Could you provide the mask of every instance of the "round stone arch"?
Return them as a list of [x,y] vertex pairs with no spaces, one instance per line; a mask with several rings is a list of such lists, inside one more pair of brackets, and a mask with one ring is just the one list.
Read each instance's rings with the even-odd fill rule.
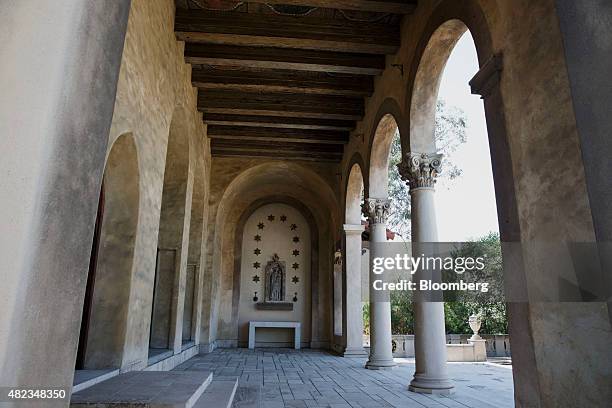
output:
[[406,140],[402,139],[402,148],[404,155],[408,152],[423,153],[435,153],[435,112],[439,88],[446,63],[457,42],[468,29],[474,41],[478,57],[480,70],[471,82],[472,92],[483,96],[495,186],[498,216],[501,241],[520,241],[520,230],[514,185],[514,179],[505,122],[504,106],[499,89],[499,79],[502,69],[502,61],[501,54],[496,54],[492,44],[491,34],[484,12],[476,0],[446,0],[440,2],[429,18],[421,35],[410,71],[405,103],[406,109],[405,115],[409,129]]
[[272,196],[289,196],[307,206],[315,219],[319,236],[318,277],[312,277],[311,283],[313,287],[317,278],[320,290],[313,293],[311,304],[312,308],[311,348],[327,348],[331,340],[332,317],[327,302],[331,300],[331,273],[333,266],[334,244],[341,226],[340,211],[335,195],[328,183],[312,170],[299,164],[279,161],[254,165],[238,174],[225,189],[217,207],[212,238],[214,249],[210,266],[206,271],[213,283],[213,300],[211,306],[211,324],[210,331],[211,341],[216,341],[219,347],[233,347],[237,346],[238,328],[236,319],[238,303],[234,301],[234,268],[236,227],[242,215],[254,201]]
[[402,143],[402,152],[407,151],[408,131],[400,106],[394,98],[387,98],[380,106],[373,122],[373,126],[370,135],[370,139],[367,182],[368,188],[364,193],[370,198],[388,198],[388,167],[391,144],[396,132],[399,131],[400,136]]
[[130,291],[134,265],[134,254],[138,225],[140,201],[140,176],[137,144],[132,133],[125,133],[116,138],[109,151],[104,172],[99,212],[90,266],[83,319],[85,324],[85,330],[81,329],[81,340],[83,344],[83,369],[118,368],[122,366],[127,325]]
[[344,209],[345,223],[357,225],[361,223],[361,197],[364,191],[368,189],[367,179],[364,172],[365,164],[361,154],[355,153],[352,157],[347,168],[346,175],[346,180],[344,188]]
[[[468,29],[472,36],[477,52],[480,70],[470,82],[472,93],[479,94],[483,97],[493,174],[501,242],[517,242],[521,240],[521,236],[510,149],[506,131],[506,124],[503,101],[499,85],[503,64],[502,54],[493,49],[491,33],[484,11],[476,0],[444,0],[439,3],[430,16],[421,35],[410,70],[405,103],[406,109],[405,115],[409,122],[409,137],[405,152],[424,153],[436,153],[435,136],[435,112],[439,88],[446,63],[458,40]],[[529,319],[529,305],[522,303],[509,303],[507,307],[513,354],[513,372],[517,404],[536,405],[535,401],[539,400],[535,390],[539,390],[536,359]],[[521,254],[504,252],[505,284],[517,297],[519,293],[526,293],[526,282]]]
[[[234,236],[234,260],[233,279],[232,306],[232,320],[237,325],[236,330],[240,332],[239,321],[239,310],[241,290],[241,266],[242,262],[243,234],[246,223],[254,212],[263,207],[270,204],[284,204],[294,208],[303,216],[307,223],[310,231],[310,293],[309,306],[311,310],[310,316],[309,329],[317,321],[318,317],[313,301],[318,298],[318,287],[312,283],[317,281],[319,276],[319,244],[320,238],[317,222],[311,210],[300,200],[288,195],[274,195],[261,198],[254,201],[245,209],[237,223]],[[240,338],[239,332],[237,337]]]
[[182,321],[178,318],[183,316],[185,279],[187,263],[189,224],[193,183],[193,170],[192,161],[193,151],[188,113],[183,107],[177,106],[173,112],[168,135],[164,171],[157,246],[157,258],[153,288],[153,295],[149,343],[149,355],[154,350],[180,349],[182,337]]
[[422,153],[432,153],[436,152],[434,136],[435,124],[435,112],[439,88],[446,63],[456,44],[464,33],[469,30],[474,40],[479,60],[479,66],[482,67],[494,54],[491,37],[484,13],[476,0],[445,0],[439,4],[429,18],[421,35],[410,70],[405,103],[406,111],[405,115],[409,122],[408,142],[405,147],[412,151]]

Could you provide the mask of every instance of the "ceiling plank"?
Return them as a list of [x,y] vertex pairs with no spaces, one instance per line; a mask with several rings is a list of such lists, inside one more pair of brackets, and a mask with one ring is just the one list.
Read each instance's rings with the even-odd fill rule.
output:
[[272,47],[258,47],[227,45],[186,43],[185,48],[185,60],[191,64],[202,64],[223,67],[237,67],[325,72],[364,75],[379,75],[385,68],[385,56],[379,55],[291,49],[283,49]]
[[296,142],[309,143],[338,144],[347,144],[349,137],[348,132],[333,131],[277,128],[234,126],[229,126],[209,125],[207,132],[209,138],[215,139],[258,141]]
[[251,13],[177,9],[175,24],[175,31],[178,39],[187,42],[266,47],[295,48],[318,50],[382,54],[393,54],[400,48],[400,24],[384,24],[325,18],[287,16]]
[[349,10],[386,13],[401,14],[409,14],[413,13],[416,6],[416,1],[408,0],[320,0],[248,0],[253,3],[293,5]]
[[368,76],[347,75],[316,72],[297,71],[274,69],[226,69],[210,66],[197,66],[192,69],[192,84],[204,90],[221,89],[249,92],[295,93],[320,94],[354,96],[370,96],[373,91],[373,79]]
[[288,160],[292,161],[296,160],[316,162],[327,162],[340,163],[342,160],[342,154],[332,153],[334,154],[309,153],[310,152],[297,153],[293,152],[289,153],[276,153],[268,151],[261,151],[257,150],[247,151],[237,151],[230,149],[212,149],[211,154],[213,158],[234,158],[238,157],[243,158],[271,159],[282,160]]
[[272,142],[263,142],[259,141],[255,142],[215,139],[211,139],[211,152],[213,156],[232,156],[255,157],[263,157],[281,159],[293,159],[298,158],[322,160],[338,161],[342,159],[343,149],[343,145],[323,144],[314,144],[296,143],[288,142],[284,143]]
[[345,120],[323,119],[304,118],[300,117],[276,116],[244,115],[223,114],[215,113],[207,113],[204,117],[204,122],[210,125],[245,126],[256,127],[278,128],[301,129],[334,130],[343,131],[350,131],[354,129],[355,125],[354,121]]
[[309,95],[274,93],[248,93],[220,90],[211,91],[198,93],[198,109],[203,112],[214,113],[229,113],[247,115],[282,116],[320,118],[360,120],[364,113],[364,102],[362,98],[355,98],[331,95]]

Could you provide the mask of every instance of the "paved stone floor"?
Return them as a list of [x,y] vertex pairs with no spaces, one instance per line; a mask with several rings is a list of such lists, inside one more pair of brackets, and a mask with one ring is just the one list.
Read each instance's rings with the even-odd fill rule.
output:
[[215,380],[239,378],[239,386],[234,403],[234,408],[337,407],[405,407],[496,408],[513,407],[512,369],[492,364],[464,363],[449,363],[450,375],[456,386],[456,393],[446,397],[412,393],[406,389],[414,371],[414,360],[397,359],[398,367],[392,370],[374,371],[364,369],[365,359],[339,357],[326,352],[313,350],[267,349],[219,349],[209,354],[198,355],[179,366],[179,370],[200,370],[213,372]]

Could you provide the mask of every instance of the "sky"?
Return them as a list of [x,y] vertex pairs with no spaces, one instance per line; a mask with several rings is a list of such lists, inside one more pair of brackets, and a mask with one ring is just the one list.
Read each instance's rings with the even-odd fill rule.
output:
[[498,228],[494,188],[483,103],[478,95],[471,95],[468,82],[479,69],[475,47],[471,36],[468,31],[460,40],[450,56],[445,69],[439,91],[439,98],[445,100],[448,106],[455,106],[463,110],[467,117],[467,142],[459,147],[453,155],[453,161],[464,171],[462,176],[445,184],[440,183],[436,184],[436,199],[435,199],[439,241],[444,242],[459,242],[481,237],[492,231],[497,232]]

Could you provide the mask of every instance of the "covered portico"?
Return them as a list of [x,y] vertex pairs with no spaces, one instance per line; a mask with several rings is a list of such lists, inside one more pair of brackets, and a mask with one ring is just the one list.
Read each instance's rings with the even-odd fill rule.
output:
[[[514,368],[448,363],[443,303],[415,302],[414,360],[393,359],[390,301],[369,296],[370,348],[363,344],[363,294],[372,288],[363,279],[362,234],[367,223],[373,259],[380,243],[387,242],[389,155],[392,139],[399,133],[402,159],[398,169],[409,188],[411,206],[411,245],[436,241],[436,181],[443,163],[435,137],[435,109],[442,72],[457,40],[469,30],[475,42],[479,67],[469,85],[484,103],[501,241],[529,245],[535,242],[608,242],[611,235],[609,177],[595,165],[609,162],[610,95],[597,93],[609,84],[610,53],[588,48],[604,63],[581,66],[582,50],[610,36],[609,24],[586,32],[580,29],[611,10],[592,0],[592,8],[563,0],[327,0],[171,0],[57,1],[22,0],[0,4],[0,35],[7,40],[0,49],[0,128],[3,159],[0,163],[0,270],[0,385],[14,387],[50,386],[95,396],[111,382],[112,392],[144,376],[174,384],[172,370],[211,372],[192,374],[190,395],[244,406],[460,406],[531,407],[604,406],[612,399],[611,302],[587,300],[579,285],[584,271],[545,283],[556,293],[570,293],[572,302],[532,302],[528,297],[556,265],[545,254],[531,250],[504,254],[504,286],[519,300],[508,304]],[[262,327],[250,340],[249,325],[253,321],[299,323],[299,334],[282,327]],[[609,278],[609,260],[604,252],[590,258]],[[50,406],[67,407],[69,399],[47,402]],[[86,378],[87,385],[72,389],[75,378]],[[589,113],[577,95],[589,95]]]

